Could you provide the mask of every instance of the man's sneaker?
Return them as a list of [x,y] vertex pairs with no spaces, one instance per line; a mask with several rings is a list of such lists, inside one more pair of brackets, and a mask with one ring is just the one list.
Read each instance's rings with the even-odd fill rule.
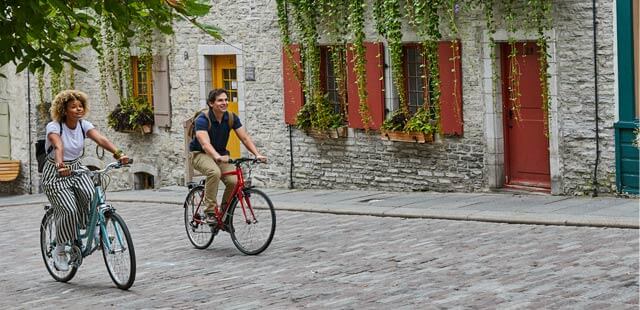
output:
[[62,252],[63,253],[55,253],[54,251],[53,256],[54,266],[57,270],[62,271],[67,271],[69,270],[68,259],[66,253]]
[[217,224],[217,218],[216,218],[214,213],[206,213],[205,216],[205,222],[209,224]]

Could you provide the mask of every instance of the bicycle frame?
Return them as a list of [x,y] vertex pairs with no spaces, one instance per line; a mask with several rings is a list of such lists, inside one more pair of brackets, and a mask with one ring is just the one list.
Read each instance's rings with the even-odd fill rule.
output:
[[[94,195],[89,206],[89,218],[86,229],[84,234],[80,233],[80,228],[76,227],[77,234],[76,245],[78,245],[80,249],[82,257],[86,257],[90,255],[100,247],[97,241],[94,245],[94,236],[96,228],[100,229],[100,233],[104,245],[110,253],[112,250],[111,241],[106,234],[107,230],[105,216],[106,213],[115,211],[115,208],[106,204],[106,196],[101,183],[100,172],[90,172],[94,185]],[[123,244],[121,235],[119,230],[116,230],[116,240],[121,244]],[[81,243],[83,238],[87,238],[86,244]],[[51,243],[55,247],[55,241]],[[47,209],[51,206],[46,206],[45,209]]]
[[[238,200],[242,208],[244,219],[248,220],[246,211],[248,208],[251,214],[252,222],[256,222],[255,215],[253,209],[248,201],[246,207],[245,205],[244,194],[243,190],[245,187],[245,182],[242,167],[238,164],[233,171],[228,171],[221,174],[221,178],[228,176],[235,176],[237,181],[235,186],[228,200],[229,200],[219,214],[215,214],[218,222],[217,225],[219,228],[222,224],[222,219],[227,213],[232,202],[234,198]],[[201,198],[195,211],[198,213],[202,205],[202,200]],[[203,220],[195,220],[200,224],[204,222]],[[204,180],[199,184],[203,185]]]

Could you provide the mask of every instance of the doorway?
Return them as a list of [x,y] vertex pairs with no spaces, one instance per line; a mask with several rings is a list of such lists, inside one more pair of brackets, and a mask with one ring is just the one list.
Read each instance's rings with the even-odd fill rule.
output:
[[[232,112],[238,115],[239,111],[238,103],[239,99],[238,92],[238,85],[236,59],[236,55],[212,55],[212,84],[213,88],[223,88],[228,91],[229,97],[228,111]],[[227,150],[229,150],[231,159],[240,157],[240,142],[234,131],[232,129],[227,146]]]
[[[510,61],[511,46],[507,43],[501,43],[501,52],[503,115],[505,174],[504,187],[523,187],[535,190],[549,191],[551,186],[549,140],[545,134],[545,123],[542,105],[542,92],[539,77],[538,47],[535,42],[520,42],[515,44],[516,56]],[[509,98],[516,98],[515,93],[520,93],[516,101]],[[519,75],[519,83],[512,83],[517,80]],[[509,62],[514,60],[514,67]]]

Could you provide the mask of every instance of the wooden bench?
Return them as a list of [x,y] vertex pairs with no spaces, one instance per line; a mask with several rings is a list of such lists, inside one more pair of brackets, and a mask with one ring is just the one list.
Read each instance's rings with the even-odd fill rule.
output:
[[12,181],[16,179],[20,172],[21,162],[20,160],[0,160],[0,181],[7,182]]

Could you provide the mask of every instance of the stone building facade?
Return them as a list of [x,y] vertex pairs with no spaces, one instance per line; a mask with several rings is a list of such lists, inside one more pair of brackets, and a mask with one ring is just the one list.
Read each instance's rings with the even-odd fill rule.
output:
[[[75,87],[88,93],[91,98],[91,113],[87,118],[135,160],[132,168],[114,173],[111,189],[133,189],[137,172],[153,176],[153,187],[183,185],[185,181],[184,136],[183,122],[205,104],[206,95],[212,87],[212,55],[235,55],[237,71],[238,114],[258,147],[269,159],[269,164],[256,167],[253,173],[254,183],[271,187],[368,189],[398,191],[478,192],[505,186],[503,124],[500,99],[492,84],[494,74],[488,37],[481,11],[467,11],[458,19],[462,49],[462,108],[464,135],[454,137],[436,137],[436,142],[424,144],[383,141],[378,131],[348,129],[348,137],[337,139],[319,139],[284,123],[282,48],[275,1],[237,1],[225,0],[216,2],[210,14],[201,20],[221,27],[226,42],[217,42],[183,21],[176,21],[175,36],[166,39],[155,52],[167,56],[170,88],[170,126],[155,127],[152,134],[125,133],[115,132],[108,127],[106,117],[116,103],[100,100],[100,73],[95,65],[96,53],[86,49],[81,56],[81,64],[89,70],[85,73],[76,72]],[[590,1],[553,0],[553,27],[549,33],[549,67],[551,99],[549,149],[550,193],[564,195],[579,195],[592,193],[595,173],[600,192],[616,193],[615,141],[613,125],[617,118],[616,34],[615,4],[604,0],[597,1],[598,140],[600,152],[596,171],[596,112],[592,9]],[[0,79],[0,101],[10,102],[12,134],[11,139],[12,157],[23,161],[23,174],[12,184],[0,184],[2,192],[38,192],[39,178],[33,153],[33,142],[42,134],[41,127],[35,120],[38,89],[32,80],[28,85],[26,72],[5,80]],[[390,111],[398,106],[397,92],[393,89],[388,56],[385,54],[385,107]],[[112,159],[109,154],[103,156],[93,143],[88,143],[85,150],[87,164],[99,166]],[[366,18],[367,41],[385,41],[374,31],[373,18]],[[504,24],[498,24],[495,40],[503,43],[508,37]],[[405,25],[403,41],[418,42],[418,36]],[[511,34],[519,41],[535,41],[534,34],[524,33]],[[367,16],[372,16],[369,4]]]

